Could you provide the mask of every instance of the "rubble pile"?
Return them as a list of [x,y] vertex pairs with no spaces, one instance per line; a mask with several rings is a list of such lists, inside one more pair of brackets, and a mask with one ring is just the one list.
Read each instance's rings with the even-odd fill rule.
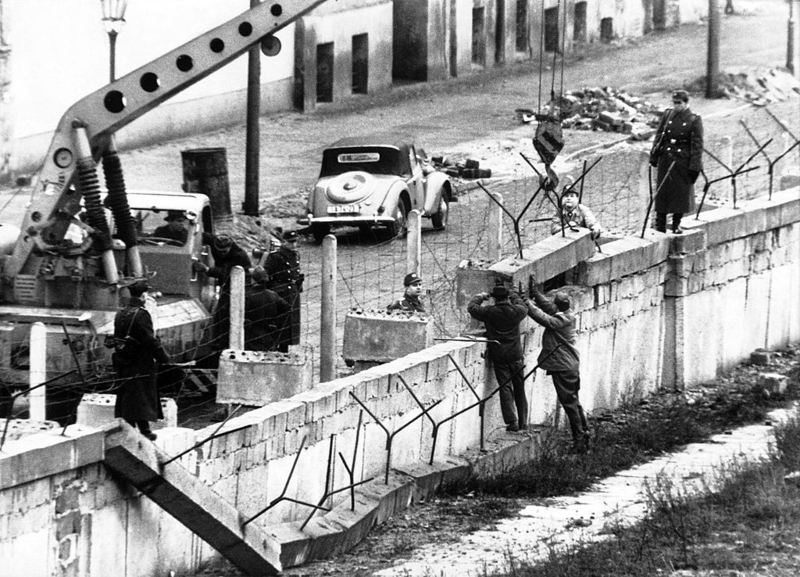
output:
[[[628,134],[639,140],[645,140],[653,134],[660,118],[661,108],[635,95],[609,87],[594,87],[581,90],[571,90],[547,105],[542,111],[543,115],[560,115],[562,128],[570,128],[578,130],[598,130]],[[536,121],[536,112],[528,109],[516,109],[517,118],[524,123]]]
[[444,172],[449,176],[466,179],[489,178],[493,175],[491,169],[485,168],[481,168],[479,160],[469,158],[462,161],[455,161],[444,156],[432,156],[430,160],[435,169]]
[[[765,72],[739,71],[732,72],[728,71],[720,73],[719,80],[720,92],[727,98],[743,100],[759,106],[765,106],[771,103],[783,101],[800,96],[800,81],[784,69],[772,68]],[[701,77],[693,83],[691,87],[702,91],[705,87],[705,77]]]

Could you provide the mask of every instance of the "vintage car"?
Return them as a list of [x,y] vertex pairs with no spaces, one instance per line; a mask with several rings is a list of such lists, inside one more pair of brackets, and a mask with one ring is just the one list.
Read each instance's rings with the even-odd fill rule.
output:
[[308,222],[315,238],[319,243],[334,227],[355,226],[364,231],[376,226],[385,227],[391,236],[403,236],[407,229],[407,215],[412,210],[418,210],[431,221],[434,229],[444,229],[447,223],[449,203],[455,200],[453,187],[447,175],[434,169],[421,149],[416,148],[411,137],[381,135],[376,136],[343,138],[324,149],[320,176],[307,204]]

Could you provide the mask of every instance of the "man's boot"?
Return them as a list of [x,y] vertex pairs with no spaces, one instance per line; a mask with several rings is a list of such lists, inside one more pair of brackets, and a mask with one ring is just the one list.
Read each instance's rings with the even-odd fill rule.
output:
[[682,234],[683,230],[680,226],[683,214],[679,213],[675,213],[672,217],[672,232],[675,234]]
[[655,216],[654,222],[654,226],[653,228],[657,231],[662,233],[666,233],[666,227],[667,213],[659,213],[657,212]]

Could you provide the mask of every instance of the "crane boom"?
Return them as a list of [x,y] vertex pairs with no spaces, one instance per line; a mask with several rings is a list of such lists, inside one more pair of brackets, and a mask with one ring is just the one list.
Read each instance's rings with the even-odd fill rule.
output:
[[256,6],[81,99],[69,108],[59,122],[31,195],[31,203],[23,222],[20,236],[12,253],[5,261],[2,273],[7,280],[20,272],[34,247],[38,235],[58,216],[72,216],[79,211],[81,195],[71,194],[70,187],[83,159],[90,155],[96,162],[111,145],[114,133],[167,100],[234,60],[263,38],[275,33],[322,4],[326,0],[286,0]]

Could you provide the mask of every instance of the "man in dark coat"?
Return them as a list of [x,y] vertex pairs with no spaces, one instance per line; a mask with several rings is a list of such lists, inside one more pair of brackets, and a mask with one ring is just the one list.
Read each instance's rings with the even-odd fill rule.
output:
[[188,238],[188,220],[185,212],[177,210],[170,210],[165,218],[166,224],[155,229],[153,233],[153,238],[163,238],[172,240],[184,246]]
[[404,279],[404,285],[405,289],[403,298],[394,302],[387,306],[387,311],[392,311],[396,310],[410,312],[427,313],[424,305],[420,299],[420,295],[422,292],[422,278],[416,273],[413,272],[406,275]]
[[673,107],[665,111],[661,118],[650,155],[650,164],[657,168],[657,194],[655,200],[655,229],[660,232],[666,232],[667,215],[672,214],[672,232],[678,234],[683,233],[680,225],[683,214],[695,210],[694,185],[702,169],[703,139],[703,127],[701,117],[690,111],[688,103],[688,93],[683,90],[677,90],[672,95]]
[[572,434],[575,449],[581,451],[587,449],[590,436],[587,420],[578,398],[580,387],[579,353],[575,345],[576,318],[571,308],[571,300],[566,292],[558,292],[553,301],[544,296],[532,282],[531,294],[535,302],[527,302],[528,315],[539,324],[545,328],[542,340],[542,349],[538,358],[539,367],[546,371],[552,378],[558,399],[568,418]]
[[203,243],[209,246],[215,263],[213,267],[197,262],[193,263],[193,269],[216,279],[220,288],[219,300],[214,315],[213,323],[214,337],[214,346],[217,354],[229,346],[230,316],[230,279],[232,270],[236,266],[240,266],[247,272],[251,267],[251,261],[246,252],[227,234],[214,235],[204,231],[203,236]]
[[244,323],[245,335],[245,346],[246,350],[263,351],[272,351],[277,350],[280,325],[290,312],[292,307],[274,291],[265,288],[270,278],[263,267],[257,266],[251,276],[251,281],[245,289],[245,319]]
[[[503,286],[495,286],[491,294],[479,293],[472,298],[467,307],[468,313],[474,318],[484,323],[486,330],[486,338],[491,341],[487,346],[489,359],[493,362],[496,379],[500,387],[499,391],[501,410],[507,430],[513,432],[527,429],[528,421],[528,405],[524,387],[524,367],[519,325],[527,314],[527,308],[519,295]],[[494,298],[494,305],[483,304],[490,296]]]
[[120,381],[115,406],[115,417],[123,418],[133,427],[138,427],[141,433],[151,440],[156,440],[156,434],[151,431],[150,421],[155,421],[163,418],[157,383],[158,364],[168,364],[170,359],[154,332],[153,323],[142,296],[149,288],[146,280],[139,280],[128,287],[130,298],[127,304],[116,314],[114,322],[114,340],[116,344],[113,356],[113,366]]
[[294,230],[283,234],[283,242],[278,250],[269,254],[266,258],[264,267],[270,279],[268,287],[274,291],[290,305],[291,311],[285,318],[281,328],[278,348],[279,352],[287,352],[290,345],[300,344],[301,313],[300,309],[301,301],[300,296],[303,286],[304,276],[300,271],[300,259],[297,249],[298,235]]

